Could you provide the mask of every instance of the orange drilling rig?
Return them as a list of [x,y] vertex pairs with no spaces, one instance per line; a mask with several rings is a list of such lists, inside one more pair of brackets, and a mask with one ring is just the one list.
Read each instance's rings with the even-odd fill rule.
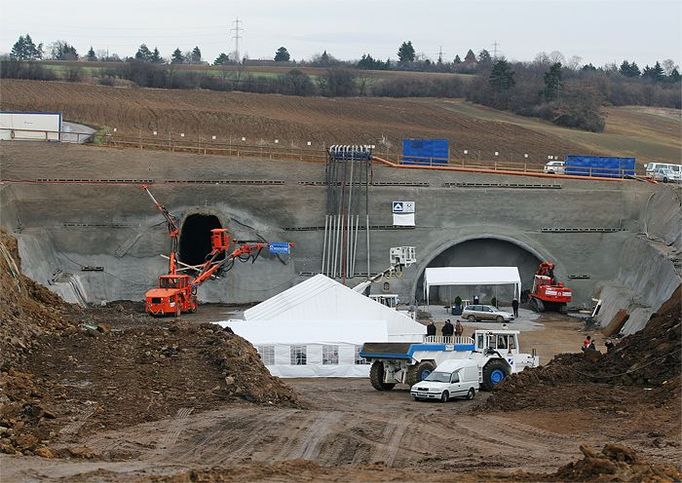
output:
[[548,261],[543,261],[539,265],[534,277],[533,288],[529,295],[531,308],[538,312],[542,312],[546,310],[554,310],[563,313],[567,313],[567,305],[572,299],[572,290],[564,285],[562,282],[557,282],[554,273],[555,264]]
[[[199,285],[223,271],[229,270],[234,266],[235,260],[255,262],[264,248],[269,248],[270,253],[277,254],[288,254],[293,244],[280,242],[270,243],[263,241],[243,241],[233,240],[231,235],[227,229],[211,229],[211,251],[207,255],[204,263],[197,266],[188,266],[177,260],[178,239],[180,231],[177,220],[167,209],[154,198],[146,184],[140,187],[145,190],[166,220],[169,235],[171,239],[171,246],[168,258],[169,262],[168,273],[159,277],[159,287],[148,290],[145,294],[145,311],[153,316],[170,315],[177,317],[184,312],[195,312],[197,308],[197,290]],[[178,270],[191,270],[195,275],[181,274]],[[185,265],[182,269],[178,269],[177,264]]]

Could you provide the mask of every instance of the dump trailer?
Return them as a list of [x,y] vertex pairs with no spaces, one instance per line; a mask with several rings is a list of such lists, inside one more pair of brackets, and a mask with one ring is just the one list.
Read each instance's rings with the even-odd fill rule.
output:
[[511,330],[476,330],[472,337],[455,337],[425,336],[423,342],[368,342],[363,345],[360,356],[372,363],[370,371],[370,381],[373,387],[380,391],[391,390],[397,384],[406,384],[411,386],[423,380],[442,362],[453,359],[472,359],[478,362],[480,387],[484,390],[490,390],[510,374],[521,371],[526,367],[536,367],[540,363],[534,349],[530,354],[519,352],[519,331]]

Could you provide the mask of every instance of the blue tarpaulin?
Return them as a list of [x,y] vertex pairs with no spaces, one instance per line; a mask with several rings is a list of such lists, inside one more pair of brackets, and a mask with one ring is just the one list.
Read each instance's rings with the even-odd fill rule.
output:
[[403,140],[403,150],[401,162],[404,164],[447,164],[449,156],[449,143],[447,139],[417,139],[407,138]]
[[618,178],[626,176],[635,176],[635,158],[574,155],[567,155],[565,158],[565,174],[570,175],[595,176],[598,177],[614,177]]

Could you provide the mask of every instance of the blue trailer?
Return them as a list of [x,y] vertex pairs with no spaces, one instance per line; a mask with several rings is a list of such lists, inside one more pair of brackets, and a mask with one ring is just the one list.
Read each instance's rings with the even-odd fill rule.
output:
[[564,168],[567,175],[573,175],[616,178],[621,178],[635,175],[635,168],[636,158],[594,156],[582,155],[566,155]]
[[402,164],[419,165],[443,165],[448,163],[449,157],[449,141],[446,139],[417,139],[407,138],[403,140],[403,151],[401,159]]

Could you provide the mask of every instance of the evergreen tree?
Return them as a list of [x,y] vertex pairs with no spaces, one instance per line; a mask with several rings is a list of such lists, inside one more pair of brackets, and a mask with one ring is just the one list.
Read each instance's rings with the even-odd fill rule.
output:
[[543,92],[546,100],[551,101],[557,99],[562,83],[562,64],[557,62],[550,67],[549,71],[544,74],[544,81],[545,87]]
[[508,90],[515,85],[514,74],[508,62],[504,59],[500,59],[493,64],[493,67],[489,77],[489,83],[495,92],[500,93]]
[[675,66],[668,77],[668,81],[673,83],[680,82],[681,78],[681,76],[679,71]]
[[485,49],[484,49],[479,52],[478,60],[479,64],[486,65],[488,65],[492,63],[492,58],[489,52]]
[[10,54],[10,59],[21,60],[35,60],[42,59],[43,53],[43,45],[42,43],[36,46],[27,32],[26,36],[20,36],[15,44],[14,44]]
[[86,60],[89,61],[96,61],[98,60],[94,50],[92,46],[90,46],[90,48],[86,56]]
[[179,47],[174,50],[174,51],[171,57],[171,64],[181,64],[185,63],[186,59]]
[[277,62],[288,62],[290,59],[290,55],[287,49],[283,46],[281,46],[281,47],[277,49],[275,54],[274,61]]
[[657,61],[654,67],[645,66],[644,70],[642,72],[642,77],[650,80],[655,82],[659,82],[664,80],[665,78],[663,69],[658,61]]
[[597,70],[597,68],[591,63],[587,64],[585,64],[581,69],[582,72],[596,72]]
[[320,65],[324,66],[328,66],[330,63],[330,57],[326,50],[324,50],[320,57],[319,61]]
[[65,41],[55,41],[51,46],[51,57],[56,60],[77,60],[79,56],[74,46],[69,44]]
[[462,61],[459,55],[456,55],[453,62],[455,64],[461,64],[462,62]]
[[410,63],[414,62],[415,58],[415,50],[413,46],[411,41],[407,41],[402,43],[398,51],[398,57],[400,63]]
[[152,53],[147,46],[143,43],[144,44],[141,44],[137,51],[135,55],[135,59],[139,61],[146,62],[150,62],[153,54]]
[[476,57],[474,53],[471,49],[469,49],[465,57],[464,62],[468,64],[478,63]]
[[225,65],[229,64],[230,60],[228,55],[224,53],[220,53],[220,55],[215,59],[214,64],[215,65]]
[[191,52],[190,59],[190,63],[193,64],[200,64],[202,60],[202,55],[200,50],[198,46],[195,46],[193,50]]
[[161,64],[165,62],[163,58],[160,55],[160,53],[157,47],[155,47],[153,52],[150,58],[151,63],[157,64]]
[[630,63],[626,60],[624,60],[621,65],[619,69],[620,74],[626,77],[639,77],[641,73],[639,68],[635,62]]

